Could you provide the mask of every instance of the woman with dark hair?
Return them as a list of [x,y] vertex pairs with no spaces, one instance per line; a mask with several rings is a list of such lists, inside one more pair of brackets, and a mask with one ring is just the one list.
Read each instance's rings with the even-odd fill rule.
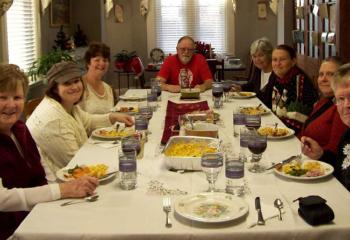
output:
[[44,168],[40,160],[40,156],[35,143],[26,125],[19,119],[24,107],[24,101],[28,86],[28,80],[25,74],[16,65],[8,64],[2,64],[0,67],[0,153],[0,239],[7,239],[15,230],[27,215],[29,210],[33,208],[37,203],[51,201],[63,198],[73,198],[84,197],[93,193],[98,184],[97,178],[87,177],[62,183],[47,184]]
[[307,120],[305,121],[302,132],[300,133],[299,137],[306,136],[315,140],[322,147],[324,151],[330,151],[335,154],[341,137],[347,128],[347,127],[341,120],[335,104],[334,103],[334,93],[331,87],[331,83],[333,80],[333,76],[336,71],[343,63],[341,59],[337,57],[329,57],[323,61],[320,67],[317,81],[321,99],[315,104],[312,112]]
[[240,86],[233,86],[234,90],[251,91],[256,92],[257,96],[267,107],[271,108],[271,99],[273,87],[276,77],[272,70],[271,60],[272,56],[273,47],[267,38],[261,38],[256,40],[251,44],[250,49],[250,54],[254,65],[251,76],[249,76],[248,83]]
[[272,69],[277,78],[273,88],[272,101],[272,110],[284,123],[288,127],[294,130],[297,135],[302,128],[303,124],[312,110],[314,103],[318,100],[317,93],[312,82],[300,68],[296,66],[297,59],[295,50],[291,47],[283,44],[278,46],[273,50],[272,57]]
[[92,113],[108,113],[114,105],[115,100],[114,98],[113,89],[106,83],[103,80],[104,75],[107,73],[109,67],[110,61],[110,48],[103,43],[94,42],[89,45],[89,47],[86,52],[84,57],[87,69],[87,71],[82,77],[85,87],[86,88],[82,100],[79,104],[81,108],[87,112]]
[[64,168],[78,150],[87,140],[90,133],[97,128],[109,126],[113,124],[117,121],[122,122],[129,126],[133,125],[133,121],[131,117],[127,115],[118,113],[98,114],[90,114],[84,111],[77,105],[82,97],[84,89],[80,70],[76,64],[72,62],[62,62],[54,65],[48,72],[47,77],[49,84],[46,95],[28,119],[27,124],[38,146],[42,158],[50,168],[51,173],[55,173],[58,169]]

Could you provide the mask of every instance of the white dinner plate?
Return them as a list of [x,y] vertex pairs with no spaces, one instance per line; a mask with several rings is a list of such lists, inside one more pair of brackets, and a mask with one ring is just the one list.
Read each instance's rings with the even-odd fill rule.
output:
[[255,114],[251,113],[248,113],[243,111],[248,111],[253,108],[253,109],[255,108],[256,109],[258,105],[258,104],[255,105],[245,105],[239,106],[239,110],[241,114],[242,113],[250,115],[256,115],[260,114],[261,115],[265,115],[270,113],[270,109],[267,108],[263,106],[260,106],[258,110],[260,110],[256,113]]
[[175,203],[175,211],[180,215],[188,219],[200,222],[212,223],[216,223],[230,221],[239,218],[243,216],[247,213],[249,208],[246,202],[240,198],[224,193],[211,193],[203,193],[191,195],[178,200]]
[[103,136],[102,131],[115,131],[115,127],[105,127],[107,128],[102,128],[96,129],[93,131],[91,135],[95,138],[97,138],[103,140],[115,140],[120,139],[123,137],[129,136],[133,134],[134,132],[135,131],[131,128],[127,128],[119,130],[121,132],[126,134],[112,135],[104,135]]
[[123,95],[119,96],[120,99],[124,101],[142,101],[146,100],[146,96],[138,95],[134,94],[131,94],[127,95]]
[[137,106],[123,106],[121,107],[113,107],[111,110],[111,112],[115,112],[128,114],[129,115],[133,115],[139,112],[139,110]]
[[[281,136],[277,136],[267,135],[267,139],[275,140],[276,139],[283,139],[288,138],[294,135],[295,131],[294,130],[289,128],[285,128],[277,127],[277,129],[282,129],[287,131],[289,132],[285,135]],[[268,127],[273,129],[275,127],[273,126],[263,126],[258,129],[258,133],[261,134],[260,132],[263,128],[267,128]]]
[[[71,169],[69,168],[63,168],[56,171],[56,175],[58,179],[65,182],[68,181],[75,179],[73,178],[66,177],[67,173],[68,175],[68,169]],[[110,171],[106,173],[106,177],[103,177],[99,178],[99,180],[100,182],[105,181],[114,177],[115,175],[116,177],[117,172],[116,172],[112,174],[108,174],[115,171],[111,170]]]
[[240,99],[244,99],[251,98],[256,96],[256,93],[254,92],[250,92],[243,91],[239,92],[230,92],[230,98]]
[[[325,171],[324,175],[312,177],[304,176],[295,176],[288,174],[278,170],[279,169],[274,168],[274,172],[278,175],[282,176],[286,178],[298,180],[313,180],[327,177],[333,173],[334,169],[330,164],[321,161],[317,161],[321,164]],[[304,160],[303,159],[302,164],[304,164],[307,162],[315,162],[318,160]]]

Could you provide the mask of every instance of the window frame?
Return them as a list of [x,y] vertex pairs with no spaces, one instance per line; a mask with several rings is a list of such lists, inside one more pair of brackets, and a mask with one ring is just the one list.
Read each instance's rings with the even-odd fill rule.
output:
[[[40,56],[41,52],[41,25],[40,4],[40,0],[31,0],[33,4],[34,13],[33,14],[35,25],[34,30],[35,28],[35,33],[34,33],[36,41],[35,42],[34,61]],[[0,47],[3,51],[3,56],[1,56],[0,55],[0,59],[1,61],[1,57],[3,62],[9,63],[9,49],[8,44],[9,38],[8,40],[7,25],[7,16],[8,12],[7,12],[3,15],[2,22],[0,22],[0,23],[3,28],[1,29],[4,29],[0,37],[2,37],[2,45],[0,45]],[[23,69],[23,66],[19,66],[20,68],[26,72],[27,72],[27,69]],[[31,80],[30,83],[34,83]],[[15,0],[18,1],[20,0]],[[15,64],[17,63],[12,63]]]
[[[233,11],[231,1],[227,0],[226,1],[225,5],[226,15],[226,27],[227,37],[226,41],[227,47],[227,52],[224,53],[226,54],[234,54],[235,52],[235,40],[234,36],[235,30],[235,15]],[[156,47],[155,25],[155,6],[156,8],[154,1],[150,1],[150,5],[149,9],[150,9],[147,16],[147,20],[146,24],[147,28],[147,52],[150,53],[150,51],[154,48],[158,47],[157,45]],[[166,56],[168,54],[175,54],[176,52],[176,45],[175,45],[172,52],[165,52]],[[181,37],[180,35],[179,38]]]

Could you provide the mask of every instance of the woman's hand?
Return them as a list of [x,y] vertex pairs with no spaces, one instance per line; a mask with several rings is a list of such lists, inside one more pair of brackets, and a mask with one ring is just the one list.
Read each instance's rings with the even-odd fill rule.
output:
[[314,140],[311,138],[304,136],[301,139],[301,147],[303,154],[309,157],[309,158],[317,160],[321,158],[323,154],[323,150],[321,146]]
[[133,126],[134,122],[133,118],[130,116],[126,114],[118,113],[110,113],[110,120],[113,125],[116,121],[124,123],[127,127]]
[[98,179],[93,177],[86,176],[78,179],[75,179],[67,182],[61,183],[59,185],[61,193],[61,198],[79,198],[88,196],[93,194],[96,188],[99,184],[99,183]]
[[236,84],[232,84],[231,90],[234,91],[241,91],[241,86]]

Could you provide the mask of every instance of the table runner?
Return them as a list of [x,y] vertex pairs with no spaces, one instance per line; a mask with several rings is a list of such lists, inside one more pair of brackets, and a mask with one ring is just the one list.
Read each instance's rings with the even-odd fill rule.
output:
[[161,141],[161,144],[166,144],[169,139],[171,136],[175,136],[179,134],[178,132],[172,132],[171,127],[177,124],[178,120],[178,116],[187,113],[195,111],[201,111],[208,110],[209,106],[207,101],[203,101],[194,103],[175,103],[171,101],[168,100],[164,127],[163,133]]

